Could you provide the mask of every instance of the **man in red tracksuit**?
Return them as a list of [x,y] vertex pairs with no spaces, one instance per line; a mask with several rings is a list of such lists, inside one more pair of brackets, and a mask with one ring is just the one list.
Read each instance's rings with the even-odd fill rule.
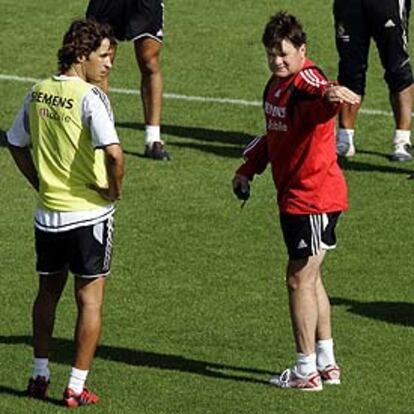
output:
[[359,104],[359,97],[347,88],[329,82],[318,67],[306,57],[306,35],[296,17],[280,11],[267,23],[263,36],[263,41],[272,75],[264,91],[264,109],[266,121],[266,134],[257,138],[250,143],[244,152],[245,162],[236,172],[233,182],[234,192],[245,198],[249,191],[249,183],[255,175],[263,172],[267,164],[271,163],[273,178],[277,190],[281,225],[289,256],[286,275],[291,316],[297,354],[296,365],[273,377],[271,383],[283,388],[294,388],[310,391],[320,391],[323,383],[340,384],[340,369],[335,360],[331,328],[329,300],[321,278],[321,268],[326,250],[335,248],[335,226],[340,213],[348,208],[346,183],[337,161],[335,141],[335,117],[342,104]]

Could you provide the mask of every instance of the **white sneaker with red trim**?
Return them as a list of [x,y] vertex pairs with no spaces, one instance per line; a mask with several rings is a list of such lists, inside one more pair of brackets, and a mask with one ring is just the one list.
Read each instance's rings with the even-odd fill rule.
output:
[[341,382],[341,371],[340,367],[336,364],[332,365],[328,365],[323,368],[318,368],[318,371],[321,377],[324,384],[335,385],[339,385]]
[[273,376],[270,381],[271,384],[281,388],[288,389],[298,389],[302,391],[320,391],[323,389],[321,377],[318,372],[314,372],[310,374],[305,376],[298,373],[295,367],[289,368],[282,372],[281,374]]

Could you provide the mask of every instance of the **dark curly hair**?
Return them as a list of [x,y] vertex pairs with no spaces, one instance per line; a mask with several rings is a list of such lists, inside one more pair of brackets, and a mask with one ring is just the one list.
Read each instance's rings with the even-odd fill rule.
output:
[[271,17],[265,28],[262,38],[262,41],[265,47],[269,49],[276,48],[280,48],[283,39],[289,40],[297,49],[304,44],[305,44],[307,39],[306,34],[303,30],[301,23],[296,18],[296,17],[284,11],[280,11]]
[[64,36],[62,46],[58,52],[58,68],[60,73],[64,73],[75,63],[82,57],[87,57],[101,46],[102,41],[106,38],[110,39],[111,44],[116,44],[110,26],[96,22],[95,20],[87,19],[79,19],[72,22],[68,30]]

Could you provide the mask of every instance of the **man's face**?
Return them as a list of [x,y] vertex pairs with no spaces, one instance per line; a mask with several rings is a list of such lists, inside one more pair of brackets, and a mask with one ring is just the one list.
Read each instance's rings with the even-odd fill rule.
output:
[[92,83],[98,83],[108,76],[110,70],[112,65],[111,57],[113,53],[113,48],[110,43],[109,39],[105,38],[98,49],[91,53],[87,59],[83,61],[83,64],[86,81]]
[[266,48],[266,52],[270,71],[276,76],[282,78],[286,78],[299,72],[302,68],[305,60],[306,48],[305,44],[297,48],[288,40],[283,39],[280,45],[280,48]]

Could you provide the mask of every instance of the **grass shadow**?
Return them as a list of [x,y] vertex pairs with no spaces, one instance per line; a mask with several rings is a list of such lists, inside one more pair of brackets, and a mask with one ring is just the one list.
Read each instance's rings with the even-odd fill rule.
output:
[[[194,149],[214,154],[225,157],[241,157],[243,149],[250,140],[255,137],[243,132],[233,131],[227,131],[217,130],[195,127],[187,127],[172,125],[161,125],[162,133],[173,135],[177,137],[201,141],[204,142],[199,144],[188,142],[172,143],[168,143],[169,148],[171,146]],[[141,123],[121,122],[116,123],[117,128],[123,128],[144,131],[145,125]],[[134,152],[128,152],[128,154],[142,157],[142,154]],[[227,146],[215,145],[211,143],[230,144]]]
[[220,146],[208,144],[188,143],[172,143],[168,145],[170,147],[185,148],[205,152],[219,156],[223,157],[227,157],[236,158],[242,159],[243,147],[241,146]]
[[27,397],[27,395],[25,391],[21,390],[16,390],[10,387],[4,385],[0,385],[0,395],[3,394],[7,394],[18,397]]
[[[159,353],[106,345],[102,344],[97,349],[95,357],[111,361],[119,362],[131,365],[170,371],[175,371],[225,380],[239,381],[260,384],[268,384],[268,381],[255,376],[271,376],[273,373],[269,371],[255,368],[249,368],[193,359],[178,355]],[[54,362],[70,365],[73,360],[73,341],[61,338],[54,338],[51,345],[50,360]],[[5,344],[19,344],[32,345],[32,337],[23,335],[21,336],[0,336],[0,343]],[[20,394],[16,390],[14,394]]]
[[5,131],[1,129],[0,130],[0,148],[5,147],[7,147],[6,136],[6,131]]
[[414,327],[414,304],[406,302],[395,302],[383,301],[365,302],[336,297],[330,299],[332,306],[347,306],[347,311],[361,316],[375,319],[392,324],[410,327]]
[[389,161],[391,158],[390,154],[377,151],[367,150],[361,149],[357,149],[357,153],[360,154],[370,155],[385,159]]
[[[338,162],[342,169],[347,171],[368,172],[376,172],[398,174],[403,174],[410,178],[414,171],[414,168],[403,168],[396,165],[401,165],[401,163],[392,162],[392,165],[390,160],[390,165],[383,165],[373,164],[365,162],[361,162],[354,159],[339,157]],[[376,154],[384,157],[389,159],[389,156],[385,154],[365,151],[359,151],[359,153],[365,153]]]
[[[29,398],[27,395],[26,390],[17,390],[8,386],[2,385],[0,383],[0,395],[5,394],[21,398]],[[54,398],[48,397],[47,397],[43,400],[35,400],[47,403],[48,403],[59,406],[63,406],[62,401],[62,400]]]

